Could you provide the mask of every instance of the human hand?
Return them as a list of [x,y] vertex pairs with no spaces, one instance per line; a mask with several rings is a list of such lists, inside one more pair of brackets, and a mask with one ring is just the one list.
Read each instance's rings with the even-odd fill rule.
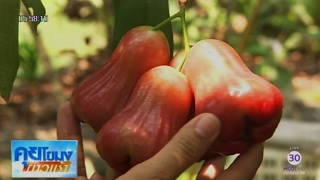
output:
[[[191,165],[199,160],[207,150],[209,146],[219,134],[220,126],[219,120],[211,114],[205,113],[198,116],[191,120],[184,126],[178,132],[167,145],[151,158],[135,166],[126,173],[120,176],[115,173],[112,169],[108,168],[107,177],[105,178],[95,173],[90,179],[93,180],[111,180],[115,179],[119,180],[136,179],[142,180],[147,179],[152,179],[156,180],[165,179],[175,179]],[[225,157],[221,156],[205,161],[197,176],[197,180],[203,180],[214,179],[216,180],[229,179],[248,180],[253,178],[258,168],[262,161],[263,155],[263,144],[257,144],[251,148],[248,152],[241,154],[232,164],[228,169],[224,170]],[[58,113],[58,131],[58,139],[73,139],[78,140],[78,170],[79,180],[87,180],[86,175],[84,161],[84,157],[82,141],[80,124],[73,115],[71,109],[69,101],[61,106]]]

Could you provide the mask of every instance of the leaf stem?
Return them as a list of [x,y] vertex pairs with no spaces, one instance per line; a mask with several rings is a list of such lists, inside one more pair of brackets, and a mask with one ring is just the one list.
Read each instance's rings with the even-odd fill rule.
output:
[[189,38],[188,36],[186,23],[185,16],[185,6],[181,6],[179,11],[181,14],[180,16],[182,24],[183,37],[184,41],[184,59],[179,68],[180,73],[181,72],[186,61],[186,59],[190,49]]
[[166,19],[154,27],[153,26],[153,30],[157,31],[158,30],[165,25],[170,22],[174,19],[180,17],[181,17],[181,12],[180,11],[175,14]]

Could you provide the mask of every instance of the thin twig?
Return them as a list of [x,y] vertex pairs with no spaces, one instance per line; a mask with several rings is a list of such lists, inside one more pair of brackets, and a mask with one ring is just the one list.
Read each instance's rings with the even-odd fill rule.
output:
[[253,8],[253,12],[252,15],[244,32],[241,40],[239,45],[238,52],[240,54],[242,54],[244,51],[248,43],[250,35],[252,31],[254,26],[255,26],[256,22],[258,19],[259,13],[264,0],[257,0],[257,2]]

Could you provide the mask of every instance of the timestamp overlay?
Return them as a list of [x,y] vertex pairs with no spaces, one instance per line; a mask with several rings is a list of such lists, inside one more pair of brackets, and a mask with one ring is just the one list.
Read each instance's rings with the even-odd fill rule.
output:
[[48,15],[41,16],[31,15],[19,15],[19,22],[48,22],[49,20],[49,19]]
[[300,166],[300,164],[302,160],[302,156],[299,151],[299,147],[297,146],[290,146],[290,150],[287,155],[287,161],[289,165],[283,168],[283,174],[288,175],[304,175],[306,174],[305,169],[304,167]]

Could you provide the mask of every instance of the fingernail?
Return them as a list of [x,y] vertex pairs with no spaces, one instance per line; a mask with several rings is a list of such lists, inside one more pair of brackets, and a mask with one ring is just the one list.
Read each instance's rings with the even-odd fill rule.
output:
[[206,114],[199,115],[201,116],[196,123],[194,129],[195,127],[195,131],[201,138],[206,139],[210,138],[218,133],[219,133],[220,123],[218,119],[213,115],[208,113],[204,113]]

